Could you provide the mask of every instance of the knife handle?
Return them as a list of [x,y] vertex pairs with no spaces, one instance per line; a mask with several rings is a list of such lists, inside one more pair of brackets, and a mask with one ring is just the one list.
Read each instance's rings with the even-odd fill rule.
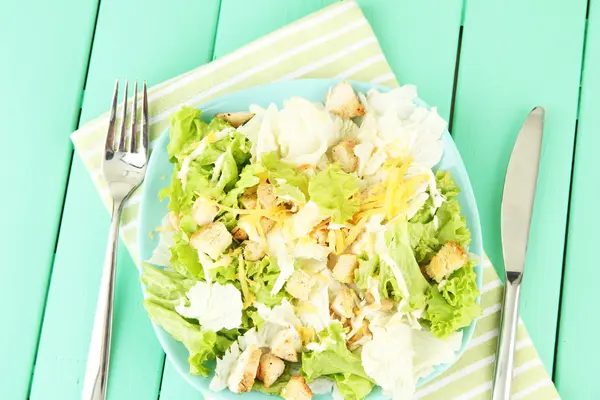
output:
[[497,356],[494,374],[494,383],[492,395],[492,400],[508,400],[510,396],[513,371],[514,356],[514,352],[518,322],[518,308],[520,289],[522,278],[522,274],[517,272],[507,272],[506,276],[501,324],[501,329],[499,333],[499,338]]

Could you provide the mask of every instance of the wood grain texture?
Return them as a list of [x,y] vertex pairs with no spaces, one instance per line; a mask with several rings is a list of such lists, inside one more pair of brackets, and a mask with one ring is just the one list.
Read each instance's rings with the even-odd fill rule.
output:
[[0,237],[3,253],[2,277],[0,281],[0,301],[3,307],[0,335],[0,397],[8,399],[22,399],[27,397],[33,368],[46,297],[46,293],[60,220],[65,188],[72,154],[72,147],[68,135],[76,126],[97,8],[97,0],[63,1],[68,13],[49,2],[3,2],[0,8],[0,116],[2,122],[2,141],[3,153],[0,159],[3,187],[0,205],[4,215]]
[[546,107],[546,120],[537,194],[530,239],[525,279],[521,300],[521,315],[548,371],[552,371],[555,345],[555,336],[560,289],[575,127],[582,47],[584,35],[586,0],[576,0],[566,3],[562,1],[534,0],[526,2],[515,0],[499,1],[467,1],[455,107],[453,135],[464,160],[474,188],[482,223],[485,248],[498,271],[503,272],[500,239],[500,207],[505,171],[516,136],[528,112],[535,106],[540,105]]
[[370,23],[379,41],[387,60],[400,84],[412,84],[417,85],[419,96],[432,106],[437,106],[441,116],[448,120],[450,115],[453,85],[462,9],[462,0],[422,0],[418,1],[376,0],[359,0],[358,2]]
[[[50,289],[31,395],[31,399],[74,399],[80,397],[108,230],[109,216],[77,155],[73,163],[53,274]],[[103,0],[100,8],[82,112],[82,123],[107,110],[115,78],[146,79],[151,86],[210,60],[219,4],[218,0],[198,2],[182,0],[170,2],[168,8],[163,1]],[[164,356],[141,302],[142,297],[138,274],[133,262],[122,246],[118,258],[113,339],[109,385],[109,399],[157,399]],[[149,26],[158,26],[162,29],[145,29]]]
[[598,153],[600,143],[600,2],[591,2],[590,6],[582,82],[573,176],[564,276],[556,366],[555,371],[555,382],[564,399],[590,399],[597,398],[600,391],[600,381],[597,377],[595,365],[600,357],[600,347],[597,336],[600,325],[596,317],[598,301],[597,276],[598,265],[597,256],[600,220],[600,215],[597,211],[600,192],[596,177]]

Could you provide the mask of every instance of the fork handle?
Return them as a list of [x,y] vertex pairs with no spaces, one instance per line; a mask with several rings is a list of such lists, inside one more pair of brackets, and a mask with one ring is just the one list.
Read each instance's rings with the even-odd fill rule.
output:
[[82,400],[105,400],[107,387],[110,354],[111,334],[113,311],[114,288],[116,271],[116,253],[118,241],[119,218],[122,202],[114,202],[113,207],[108,241],[97,304],[89,350],[82,396]]
[[506,277],[504,294],[504,298],[497,355],[494,374],[494,382],[492,394],[492,400],[506,400],[510,399],[514,359],[514,353],[518,321],[518,310],[520,289],[522,278],[522,273],[508,272]]

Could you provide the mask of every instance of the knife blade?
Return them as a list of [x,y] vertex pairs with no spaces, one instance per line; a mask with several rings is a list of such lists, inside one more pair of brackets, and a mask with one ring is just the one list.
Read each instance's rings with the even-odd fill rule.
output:
[[510,395],[513,369],[515,340],[518,321],[518,306],[520,287],[524,271],[530,227],[536,189],[543,132],[543,125],[545,112],[542,107],[536,107],[530,112],[520,130],[509,161],[504,186],[501,210],[501,232],[503,252],[505,264],[505,284],[504,299],[498,349],[494,375],[494,383],[492,395],[492,400],[508,400]]
[[507,170],[504,187],[501,210],[501,230],[503,253],[506,270],[510,277],[524,273],[525,259],[536,187],[541,149],[543,127],[544,109],[536,106],[530,113],[521,128],[514,146]]

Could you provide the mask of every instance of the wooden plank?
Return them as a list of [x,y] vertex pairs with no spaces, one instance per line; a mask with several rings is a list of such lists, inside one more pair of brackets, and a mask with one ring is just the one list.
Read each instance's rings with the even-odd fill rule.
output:
[[2,59],[0,66],[0,118],[2,122],[2,145],[4,150],[0,162],[0,168],[3,172],[3,194],[0,198],[0,207],[4,212],[0,241],[3,245],[3,272],[0,281],[0,303],[4,304],[0,334],[0,386],[3,398],[12,399],[27,398],[35,357],[58,229],[72,150],[68,135],[77,122],[82,88],[86,72],[97,7],[97,0],[75,1],[56,3],[39,1],[31,2],[3,2],[0,8],[0,52]]
[[555,370],[555,381],[562,396],[566,399],[589,399],[596,398],[600,392],[600,382],[593,366],[600,357],[600,349],[597,338],[600,323],[597,318],[597,290],[595,282],[598,267],[597,252],[598,227],[600,223],[600,215],[597,211],[600,189],[593,174],[597,169],[597,154],[600,144],[600,2],[590,2],[585,56],[584,61],[574,166],[566,253],[559,333],[557,344],[557,364]]
[[417,84],[419,96],[432,106],[437,106],[440,114],[448,120],[450,114],[455,67],[462,9],[462,0],[422,0],[418,1],[376,0],[358,0],[377,37],[384,53],[400,84]]
[[[32,390],[31,399],[47,399],[51,398],[72,399],[80,397],[108,229],[109,218],[78,156],[73,162],[49,295]],[[100,7],[82,113],[83,122],[107,110],[115,78],[145,78],[151,86],[210,60],[219,4],[218,0],[198,2],[189,0],[181,0],[165,3],[159,0],[147,1],[135,1],[103,0]],[[141,292],[138,275],[132,261],[122,246],[119,254],[109,392],[109,399],[157,399],[164,356],[141,304]]]
[[[447,114],[450,109],[457,43],[460,25],[461,1],[429,0],[422,3],[409,1],[397,2],[393,0],[366,0],[359,3],[379,39],[389,62],[401,81],[418,84],[425,99],[435,105],[440,105],[441,112]],[[222,0],[221,10],[214,55],[221,56],[235,50],[239,47],[314,11],[333,1],[313,0],[309,1],[301,0],[288,1],[284,4],[275,0],[259,0],[253,2],[254,13],[248,13],[244,0]],[[200,398],[199,394],[176,372],[170,363],[166,362],[160,394],[162,400],[172,400],[186,398]],[[412,38],[415,32],[422,36],[421,46],[415,44],[413,40],[402,41],[397,38]],[[425,72],[418,67],[422,62],[432,62]],[[239,34],[239,22],[244,21],[244,35]],[[431,14],[431,9],[436,9],[440,12]],[[436,75],[428,81],[428,74]],[[442,84],[445,77],[451,81]]]
[[538,189],[530,239],[526,274],[521,301],[521,315],[548,371],[552,371],[565,234],[582,49],[585,20],[586,1],[534,0],[528,1],[509,0],[501,2],[485,1],[468,1],[466,10],[455,107],[453,134],[469,172],[478,203],[483,229],[485,248],[498,271],[503,271],[500,238],[500,204],[505,171],[514,141],[525,116],[534,106],[541,105],[546,108],[546,122]]

